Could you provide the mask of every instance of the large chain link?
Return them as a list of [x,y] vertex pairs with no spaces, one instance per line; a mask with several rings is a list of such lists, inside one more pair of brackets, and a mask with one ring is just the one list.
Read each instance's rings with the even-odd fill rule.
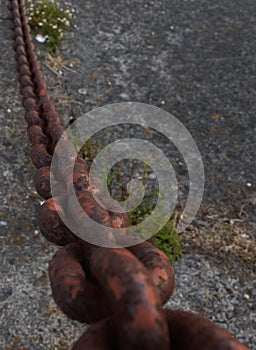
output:
[[[59,189],[60,205],[52,198],[50,182],[50,169],[53,153],[56,145],[65,130],[49,94],[33,44],[27,19],[24,0],[10,0],[9,7],[12,23],[15,55],[23,107],[25,111],[25,119],[28,125],[28,134],[31,145],[31,158],[37,169],[34,179],[36,190],[46,200],[39,211],[39,222],[40,230],[47,240],[63,247],[54,255],[49,266],[49,276],[54,300],[60,308],[69,318],[90,324],[93,323],[74,345],[72,350],[103,349],[188,350],[246,350],[247,348],[234,339],[231,335],[207,319],[189,312],[167,309],[162,307],[172,294],[174,289],[174,271],[165,254],[148,242],[128,248],[117,248],[113,249],[98,247],[83,241],[72,233],[61,220],[58,214],[58,210],[65,212],[72,210],[68,205],[68,193],[74,188],[78,201],[86,213],[103,225],[124,228],[128,226],[127,214],[112,213],[100,207],[93,198],[95,187],[88,184],[88,164],[78,156],[73,145],[67,139],[64,145],[61,168],[68,176],[68,181],[64,182],[63,173],[59,173],[54,180]],[[101,191],[100,184],[97,191]]]

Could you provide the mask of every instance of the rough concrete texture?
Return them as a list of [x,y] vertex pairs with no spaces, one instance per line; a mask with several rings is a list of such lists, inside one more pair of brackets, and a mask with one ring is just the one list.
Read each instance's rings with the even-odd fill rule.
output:
[[[162,1],[84,1],[80,0],[73,3],[77,13],[77,29],[68,34],[62,45],[63,59],[80,59],[76,74],[64,69],[64,77],[60,79],[46,69],[45,74],[58,102],[58,93],[67,94],[72,101],[66,107],[58,103],[66,124],[73,118],[77,118],[92,108],[115,102],[134,101],[148,103],[165,109],[177,117],[192,134],[202,154],[206,173],[206,188],[201,210],[245,222],[244,233],[250,236],[255,235],[255,137],[256,87],[255,82],[256,26],[255,22],[256,4],[255,0],[246,0],[242,2],[228,0]],[[47,273],[48,263],[56,248],[46,242],[38,232],[37,215],[40,199],[33,189],[33,167],[29,157],[29,148],[16,76],[5,2],[0,0],[0,34],[1,44],[0,69],[1,73],[0,122],[0,171],[2,180],[0,186],[1,209],[0,214],[1,257],[0,306],[0,349],[68,349],[85,326],[69,320],[60,312],[52,300]],[[239,259],[227,264],[224,255],[222,263],[217,265],[212,257],[204,252],[197,251],[196,255],[186,254],[175,266],[177,283],[175,294],[170,303],[172,307],[192,310],[204,314],[219,323],[252,349],[256,349],[255,275],[250,264],[241,264]],[[183,164],[176,158],[176,170],[181,182],[186,177]],[[168,150],[161,138],[156,141],[168,155]],[[87,89],[87,95],[81,94],[81,89]]]

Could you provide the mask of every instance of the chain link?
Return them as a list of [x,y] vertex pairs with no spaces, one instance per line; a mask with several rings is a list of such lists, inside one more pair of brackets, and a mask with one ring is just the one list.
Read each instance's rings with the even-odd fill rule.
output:
[[31,158],[37,169],[34,178],[35,189],[45,200],[39,211],[39,228],[46,239],[62,247],[56,252],[49,265],[49,274],[53,297],[58,306],[69,318],[91,324],[89,328],[73,346],[72,350],[101,349],[128,349],[163,350],[167,349],[178,350],[246,350],[247,348],[234,339],[229,333],[205,318],[189,312],[167,309],[162,307],[174,292],[174,270],[164,253],[148,242],[127,248],[101,248],[85,242],[73,234],[60,219],[57,209],[64,213],[73,209],[68,207],[68,197],[70,190],[74,188],[79,203],[88,215],[103,225],[111,227],[128,227],[128,218],[126,214],[112,213],[100,207],[92,197],[96,187],[99,193],[102,187],[98,182],[93,186],[89,186],[89,168],[86,162],[78,156],[73,145],[66,139],[62,152],[66,156],[60,158],[61,167],[68,176],[68,181],[64,182],[62,173],[55,175],[54,181],[59,191],[58,201],[52,197],[50,182],[50,167],[55,146],[65,131],[48,91],[30,34],[30,29],[27,19],[24,0],[10,0],[9,7],[12,24],[16,66],[26,121],[28,125],[27,131],[31,146]]

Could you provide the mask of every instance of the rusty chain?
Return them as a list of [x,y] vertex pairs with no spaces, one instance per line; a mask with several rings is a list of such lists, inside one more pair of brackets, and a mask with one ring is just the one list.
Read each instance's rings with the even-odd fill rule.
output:
[[[58,141],[65,130],[48,91],[34,47],[26,14],[25,4],[23,0],[9,0],[9,8],[12,25],[16,65],[24,109],[28,135],[31,145],[31,158],[37,169],[34,179],[35,188],[45,201],[39,212],[39,228],[46,239],[62,247],[53,257],[49,266],[49,274],[53,297],[58,306],[69,318],[87,323],[92,324],[73,346],[72,350],[101,349],[132,349],[163,350],[167,349],[178,350],[246,350],[247,348],[236,340],[228,333],[206,318],[189,312],[167,309],[162,307],[172,294],[174,289],[174,271],[165,254],[148,242],[127,248],[101,248],[85,242],[73,234],[61,221],[57,209],[66,212],[73,209],[68,207],[68,193],[74,188],[79,203],[89,216],[103,225],[113,227],[128,227],[128,219],[126,214],[113,213],[103,209],[94,201],[93,194],[96,187],[90,186],[88,181],[89,165],[78,156],[73,145],[66,139],[62,152],[65,156],[60,157],[61,167],[68,176],[68,182],[63,181],[63,173],[59,173],[54,180],[59,189],[59,208],[52,197],[50,183],[50,169],[53,152]],[[99,184],[97,191],[101,191]]]

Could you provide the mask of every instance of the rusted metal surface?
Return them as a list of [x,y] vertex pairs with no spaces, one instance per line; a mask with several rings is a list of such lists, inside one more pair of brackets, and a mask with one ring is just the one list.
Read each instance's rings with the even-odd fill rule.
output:
[[89,280],[88,277],[88,271],[86,274],[86,260],[84,259],[83,248],[81,244],[68,244],[66,247],[58,251],[52,260],[49,267],[49,275],[54,299],[63,312],[70,318],[83,322],[90,323],[98,321],[106,317],[110,312],[109,303],[106,294],[98,284]]
[[161,301],[151,278],[147,271],[146,267],[136,259],[136,257],[126,249],[120,249],[98,248],[93,254],[91,260],[91,267],[92,273],[96,278],[102,288],[106,292],[112,310],[118,338],[121,349],[169,349],[169,340],[166,322],[161,305]]
[[175,279],[174,270],[169,261],[166,255],[160,250],[148,242],[144,242],[144,243],[128,248],[146,267],[151,276],[154,284],[157,288],[159,293],[162,304],[165,304],[174,292],[175,283]]
[[[61,152],[65,156],[57,155],[61,171],[55,175],[54,180],[59,191],[56,198],[52,197],[50,185],[50,167],[55,146],[64,133],[60,118],[48,92],[32,41],[23,0],[10,0],[9,6],[12,25],[16,65],[25,114],[25,120],[28,125],[28,135],[31,145],[31,158],[37,169],[34,179],[36,190],[46,200],[39,211],[39,227],[46,239],[62,247],[53,257],[49,266],[49,275],[54,299],[60,308],[67,316],[80,322],[93,323],[74,345],[73,350],[129,349],[162,350],[166,349],[179,350],[246,350],[245,346],[236,341],[231,335],[205,318],[190,313],[163,309],[163,305],[173,293],[175,283],[174,278],[174,270],[164,253],[147,242],[126,249],[122,248],[109,249],[97,247],[83,241],[72,233],[61,220],[58,212],[76,214],[74,206],[69,206],[69,194],[72,189],[76,193],[78,202],[86,214],[106,227],[123,228],[123,235],[129,224],[127,215],[114,213],[103,208],[95,201],[93,194],[97,194],[103,200],[103,187],[96,178],[89,184],[89,168],[85,161],[77,156],[74,146],[66,139]],[[116,237],[107,237],[115,241]]]
[[92,350],[90,349],[99,350],[117,350],[119,349],[116,338],[115,333],[115,329],[113,320],[109,319],[105,320],[97,323],[89,327],[89,328],[78,340],[73,346],[72,350]]
[[38,193],[42,198],[47,199],[51,198],[52,196],[50,182],[50,167],[48,166],[44,166],[36,171],[34,177],[34,185]]
[[248,350],[246,346],[243,345],[236,340],[226,331],[205,317],[189,312],[178,310],[166,310],[165,312],[173,348],[174,350],[193,350],[197,349],[208,350]]
[[62,211],[64,214],[63,207],[59,206],[54,202],[53,198],[48,198],[40,208],[39,213],[39,227],[41,232],[47,240],[60,246],[64,246],[70,243],[77,241],[78,239],[63,223],[59,216],[58,211]]

